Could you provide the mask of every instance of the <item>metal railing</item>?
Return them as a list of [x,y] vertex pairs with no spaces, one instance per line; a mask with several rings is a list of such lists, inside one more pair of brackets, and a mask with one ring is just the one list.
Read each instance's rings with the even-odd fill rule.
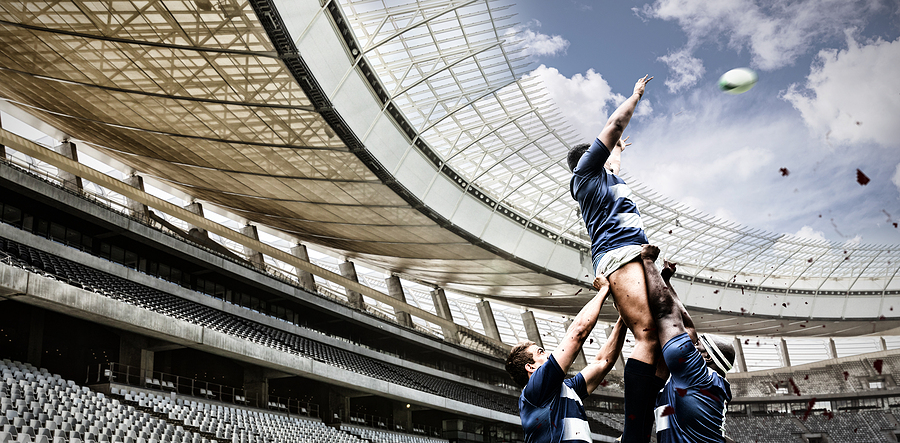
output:
[[238,388],[157,371],[146,370],[133,366],[110,362],[88,367],[86,383],[115,383],[189,396],[233,404],[238,406],[255,408],[281,412],[291,415],[298,415],[319,418],[319,405],[291,398],[267,395],[257,392],[249,393],[243,388]]
[[350,425],[361,426],[395,432],[420,435],[438,438],[442,438],[442,429],[420,424],[411,423],[407,425],[399,423],[392,419],[368,414],[348,412],[342,409],[339,413],[339,417],[341,421]]

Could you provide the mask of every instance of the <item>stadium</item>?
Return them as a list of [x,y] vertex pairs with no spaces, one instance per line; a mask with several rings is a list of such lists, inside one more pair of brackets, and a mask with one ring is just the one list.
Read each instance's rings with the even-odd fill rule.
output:
[[[513,26],[510,2],[449,0],[402,3],[367,0],[120,0],[114,1],[0,2],[0,396],[0,443],[159,442],[499,443],[524,441],[517,404],[519,393],[503,367],[511,346],[526,339],[553,350],[576,313],[592,297],[590,240],[570,191],[564,152],[578,141],[539,81],[526,75],[531,62],[507,31]],[[728,377],[734,394],[725,423],[728,438],[736,442],[896,442],[900,433],[900,334],[900,249],[891,245],[841,244],[767,232],[716,219],[632,181],[648,234],[667,260],[679,263],[673,283],[700,330],[733,337],[738,362]],[[623,433],[623,364],[631,349],[627,339],[622,359],[585,404],[594,441],[612,442]],[[581,369],[605,342],[618,314],[606,308],[574,368]]]

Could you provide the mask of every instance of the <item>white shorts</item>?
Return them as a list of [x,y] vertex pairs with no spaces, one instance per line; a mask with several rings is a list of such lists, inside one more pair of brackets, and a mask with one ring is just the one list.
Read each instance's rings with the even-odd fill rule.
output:
[[643,247],[642,245],[629,245],[607,252],[601,256],[599,260],[593,264],[595,275],[603,275],[607,277],[626,264],[632,261],[637,257],[639,257]]

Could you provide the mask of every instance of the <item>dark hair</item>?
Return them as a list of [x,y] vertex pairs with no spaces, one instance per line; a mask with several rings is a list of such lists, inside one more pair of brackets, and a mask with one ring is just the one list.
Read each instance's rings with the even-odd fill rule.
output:
[[528,351],[528,348],[536,344],[531,341],[523,341],[516,345],[511,351],[506,361],[506,370],[510,375],[515,383],[523,388],[528,384],[529,376],[524,365],[535,363],[532,353]]
[[579,161],[583,155],[589,148],[591,144],[584,143],[576,145],[569,150],[567,156],[567,163],[570,171],[573,172]]

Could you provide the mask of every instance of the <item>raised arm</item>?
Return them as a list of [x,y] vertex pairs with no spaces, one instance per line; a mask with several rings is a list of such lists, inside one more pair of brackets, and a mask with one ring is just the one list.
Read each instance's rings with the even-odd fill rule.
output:
[[684,323],[689,322],[693,330],[693,324],[689,315],[675,295],[674,291],[670,291],[669,287],[663,279],[655,263],[660,250],[654,245],[644,245],[640,256],[643,262],[648,293],[648,302],[651,313],[656,322],[660,345],[664,346],[670,339],[688,331]]
[[647,75],[637,81],[634,87],[633,94],[620,105],[610,116],[606,124],[597,137],[610,151],[621,137],[631,118],[637,105],[644,93],[646,84],[654,78]]
[[594,359],[581,373],[585,380],[587,393],[589,394],[593,392],[613,367],[622,350],[627,330],[623,319],[620,316],[606,342],[600,350]]
[[609,288],[608,281],[604,277],[599,283],[595,279],[594,286],[599,286],[597,295],[590,300],[581,310],[573,320],[564,337],[557,348],[551,353],[563,371],[567,372],[589,334],[596,324],[601,308],[607,297],[609,292]]

